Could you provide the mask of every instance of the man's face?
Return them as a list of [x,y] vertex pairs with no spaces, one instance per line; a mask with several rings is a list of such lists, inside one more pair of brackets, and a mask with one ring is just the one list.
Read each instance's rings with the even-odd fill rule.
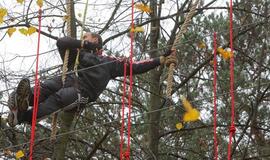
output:
[[89,41],[89,42],[98,44],[98,38],[93,37],[91,34],[92,33],[85,33],[83,37],[84,42],[85,41]]

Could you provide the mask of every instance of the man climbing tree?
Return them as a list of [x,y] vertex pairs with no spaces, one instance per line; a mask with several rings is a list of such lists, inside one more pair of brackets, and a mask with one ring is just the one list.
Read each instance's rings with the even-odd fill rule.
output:
[[[37,116],[38,119],[42,118],[68,106],[72,106],[76,107],[78,103],[81,105],[95,101],[106,87],[109,81],[114,78],[124,75],[124,64],[127,63],[127,69],[128,71],[130,66],[128,60],[124,58],[116,58],[102,55],[102,39],[99,34],[91,33],[87,33],[83,36],[83,40],[77,40],[70,37],[64,37],[57,40],[57,46],[62,60],[64,59],[65,51],[69,48],[70,53],[67,67],[69,72],[64,85],[62,83],[61,77],[59,76],[49,80],[45,80],[40,86],[39,104]],[[34,98],[32,90],[30,87],[30,81],[27,79],[22,79],[15,90],[9,97],[8,104],[10,111],[8,118],[8,122],[11,127],[21,123],[31,123],[33,110],[28,108],[29,106],[33,106]],[[139,74],[144,73],[160,65],[165,63],[165,61],[174,61],[176,64],[176,58],[170,54],[174,52],[170,50],[163,54],[162,56],[144,61],[139,61],[132,64],[133,74]],[[72,72],[78,50],[79,50],[78,79],[76,78],[74,72]]]

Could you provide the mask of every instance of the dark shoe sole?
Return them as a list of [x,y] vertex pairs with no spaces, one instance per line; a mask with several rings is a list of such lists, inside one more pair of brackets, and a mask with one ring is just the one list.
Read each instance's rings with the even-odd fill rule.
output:
[[16,90],[16,105],[19,111],[27,111],[29,104],[30,87],[30,81],[27,79],[22,79],[19,83]]
[[8,101],[8,106],[10,110],[8,117],[8,124],[12,127],[19,123],[18,120],[18,113],[19,115],[22,111],[23,112],[27,111],[29,104],[29,96],[31,91],[30,90],[30,81],[27,79],[22,79],[19,83],[15,91],[10,94]]

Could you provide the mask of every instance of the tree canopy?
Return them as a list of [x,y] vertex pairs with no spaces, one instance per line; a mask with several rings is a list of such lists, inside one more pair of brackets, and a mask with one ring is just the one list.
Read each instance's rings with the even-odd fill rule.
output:
[[[131,133],[131,149],[130,158],[138,160],[168,160],[181,159],[185,160],[214,159],[213,116],[213,33],[217,33],[218,56],[217,61],[217,115],[218,159],[227,159],[227,151],[231,112],[230,81],[230,70],[229,3],[224,0],[201,0],[187,30],[181,38],[177,51],[178,64],[173,72],[172,107],[165,103],[168,67],[162,66],[142,75],[134,76],[132,104]],[[187,15],[190,10],[191,0],[178,1],[174,0],[135,0],[134,28],[131,28],[131,0],[89,0],[87,16],[84,25],[82,20],[85,1],[73,0],[68,1],[56,0],[43,0],[42,14],[40,68],[40,81],[61,75],[61,61],[56,48],[56,39],[67,35],[66,29],[67,25],[67,2],[71,2],[74,7],[74,13],[73,18],[75,31],[79,40],[81,30],[95,32],[102,35],[104,42],[104,54],[115,56],[128,56],[130,48],[130,32],[134,32],[134,61],[160,56],[170,48]],[[233,7],[234,85],[235,105],[235,121],[236,131],[233,139],[231,157],[235,159],[249,160],[254,159],[269,159],[270,143],[270,61],[269,0],[233,0]],[[1,104],[0,157],[4,159],[27,159],[29,151],[30,125],[21,125],[11,128],[7,125],[6,120],[8,112],[7,102],[8,96],[22,77],[29,77],[34,85],[34,67],[37,41],[38,15],[38,8],[37,1],[12,0],[0,2],[0,64],[0,100]],[[118,78],[111,81],[97,101],[89,103],[86,107],[76,113],[68,130],[59,132],[55,142],[49,141],[51,131],[50,127],[52,119],[48,117],[37,124],[36,139],[34,149],[34,159],[42,159],[56,157],[60,159],[119,159],[122,96],[123,92],[123,78]],[[199,121],[182,123],[185,111],[180,96],[185,96],[192,106],[201,112]],[[58,153],[60,147],[64,142],[58,140],[64,136],[68,137],[63,148],[64,152]],[[64,117],[68,117],[70,113],[61,112]],[[62,128],[63,124],[60,120],[57,128]]]

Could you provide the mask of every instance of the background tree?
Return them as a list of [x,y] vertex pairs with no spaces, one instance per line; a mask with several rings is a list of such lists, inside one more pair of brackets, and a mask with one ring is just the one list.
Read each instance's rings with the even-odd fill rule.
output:
[[[134,77],[131,142],[131,159],[165,159],[213,159],[213,120],[212,116],[213,70],[212,62],[213,44],[213,31],[218,33],[218,45],[229,49],[229,31],[228,6],[220,0],[202,1],[189,28],[181,40],[181,45],[177,53],[178,65],[174,73],[173,101],[175,105],[172,111],[162,103],[165,97],[167,68],[160,67],[148,73]],[[269,120],[270,80],[269,33],[269,0],[253,0],[249,1],[235,0],[234,5],[235,90],[236,106],[236,133],[233,140],[232,155],[233,159],[269,159],[269,137],[270,131]],[[7,8],[7,13],[0,24],[1,46],[1,65],[0,74],[2,99],[0,99],[2,108],[1,119],[0,144],[2,157],[14,158],[14,153],[22,149],[26,155],[28,151],[28,144],[30,129],[30,125],[20,125],[13,129],[8,127],[5,122],[7,111],[7,97],[21,77],[26,76],[33,80],[33,67],[35,47],[31,50],[31,45],[35,45],[35,33],[26,37],[17,30],[24,28],[28,31],[30,26],[37,27],[37,8],[34,1],[28,1],[21,3],[0,2],[0,8]],[[57,136],[68,135],[68,145],[63,159],[119,159],[119,136],[122,87],[122,78],[117,78],[111,82],[96,102],[90,103],[80,113],[75,119],[71,130]],[[145,32],[135,32],[135,40],[134,59],[138,60],[161,55],[172,43],[190,8],[190,0],[180,1],[173,0],[169,1],[143,0],[145,1],[134,1],[138,4],[145,4],[150,7],[151,12],[143,12],[137,9],[135,13],[135,25],[143,28]],[[107,55],[127,56],[129,52],[129,37],[131,18],[131,2],[127,0],[112,1],[108,0],[100,1],[90,0],[85,30],[89,30],[100,33],[104,40],[104,49]],[[47,79],[60,74],[61,70],[59,66],[61,62],[55,47],[55,39],[66,35],[66,1],[44,1],[42,25],[42,53],[40,59],[41,79]],[[229,69],[229,61],[218,55],[218,124],[219,158],[226,159],[230,120]],[[36,143],[34,153],[35,159],[43,159],[51,156],[58,149],[49,147],[50,123],[51,119],[47,118],[37,125]],[[186,123],[181,130],[175,129],[175,124],[180,122],[183,110],[179,96],[186,95],[193,105],[202,112],[200,121],[192,123]],[[81,18],[84,1],[74,1],[77,33],[80,33]],[[13,27],[17,29],[9,39],[7,30]],[[22,44],[21,39],[27,42]]]

